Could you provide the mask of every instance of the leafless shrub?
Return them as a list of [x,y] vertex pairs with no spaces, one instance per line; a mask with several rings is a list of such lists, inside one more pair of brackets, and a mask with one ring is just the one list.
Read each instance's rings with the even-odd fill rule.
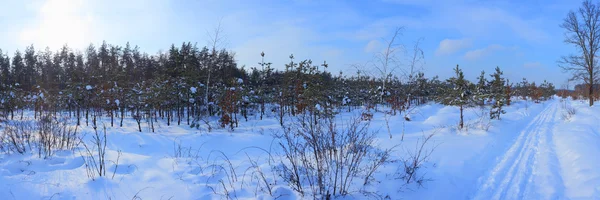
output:
[[119,149],[117,158],[116,162],[112,161],[110,162],[114,162],[112,163],[116,165],[115,166],[112,177],[110,178],[113,179],[114,179],[114,177],[117,171],[119,165],[119,161],[120,157],[122,154],[122,153]]
[[26,152],[32,151],[32,143],[35,147],[35,129],[32,123],[25,121],[15,121],[17,122],[7,123],[5,126],[1,138],[0,148],[4,153],[8,154],[17,153],[22,154]]
[[562,116],[564,120],[568,121],[569,120],[576,114],[576,109],[569,105],[567,101],[562,101],[562,105],[561,106],[563,110]]
[[102,177],[106,175],[106,159],[105,161],[107,140],[106,133],[106,128],[105,126],[102,133],[95,129],[91,140],[89,145],[82,141],[83,147],[84,145],[85,152],[81,153],[84,158],[86,170],[89,179],[95,180],[96,176]]
[[283,151],[283,155],[276,170],[281,178],[294,190],[302,195],[317,198],[329,199],[333,197],[342,196],[357,192],[371,192],[360,189],[374,182],[373,175],[381,165],[388,162],[391,149],[382,150],[374,146],[376,133],[368,131],[369,123],[364,121],[359,116],[344,123],[338,129],[335,119],[330,118],[322,120],[318,123],[312,123],[310,115],[298,115],[296,122],[288,126],[284,126],[283,134],[275,136],[280,140],[279,144]]
[[172,153],[173,158],[189,158],[198,161],[199,158],[200,160],[200,150],[204,144],[204,143],[199,146],[198,148],[194,148],[191,146],[186,146],[182,145],[180,141],[176,139],[176,140],[173,141],[173,155]]
[[479,109],[479,112],[475,112],[477,118],[474,123],[469,123],[466,125],[467,129],[470,128],[478,129],[481,130],[488,131],[492,124],[492,123],[488,116],[489,116],[489,112],[485,109],[486,108],[482,106],[476,109]]
[[434,135],[433,133],[429,135],[423,135],[423,138],[417,140],[414,150],[406,150],[407,156],[401,160],[402,166],[397,172],[397,177],[405,182],[405,184],[417,183],[420,187],[424,182],[432,180],[425,177],[426,173],[422,172],[425,165],[424,165],[429,159],[431,155],[437,146],[437,145],[430,148],[425,147]]
[[141,200],[143,199],[139,196],[142,191],[148,189],[152,188],[150,187],[146,187],[141,189],[132,197],[132,200]]
[[217,155],[212,160],[213,163],[207,166],[211,173],[211,177],[215,177],[220,174],[224,174],[224,177],[219,179],[218,181],[221,187],[222,191],[220,191],[216,188],[209,186],[208,181],[206,185],[212,189],[214,194],[219,195],[223,195],[227,199],[233,199],[233,198],[237,199],[237,194],[235,185],[238,181],[237,174],[233,165],[230,160],[228,156],[221,151],[213,150],[208,154],[207,161],[211,160],[212,154]]
[[[273,170],[270,171],[274,173],[272,175],[263,170],[259,164],[261,160],[258,158],[252,158],[246,151],[246,155],[250,164],[250,166],[246,169],[244,173],[243,178],[249,177],[251,185],[256,185],[255,196],[258,196],[259,192],[266,193],[273,197],[273,186],[278,184],[275,179],[276,175]],[[247,149],[256,149],[266,152],[267,156],[265,161],[272,170],[274,166],[274,161],[271,152],[259,147],[248,147]],[[242,179],[242,186],[244,182]],[[265,163],[264,159],[262,163]]]
[[257,187],[255,194],[258,194],[259,191],[265,192],[272,196],[273,194],[272,183],[269,182],[266,174],[261,168],[256,161],[251,158],[247,153],[246,155],[247,157],[250,162],[250,166],[246,171],[246,172],[251,171],[250,176],[251,181],[254,180],[258,180],[256,185]]
[[72,150],[80,144],[80,139],[78,134],[77,127],[73,127],[69,126],[66,119],[59,119],[49,113],[40,117],[38,121],[17,121],[6,123],[5,127],[0,137],[0,150],[7,154],[16,153],[23,154],[27,152],[37,152],[39,157],[48,158],[54,155],[55,150]]
[[47,158],[52,156],[55,150],[72,149],[77,146],[80,142],[77,132],[77,127],[73,128],[67,125],[66,118],[60,121],[51,115],[43,115],[38,122],[38,155]]

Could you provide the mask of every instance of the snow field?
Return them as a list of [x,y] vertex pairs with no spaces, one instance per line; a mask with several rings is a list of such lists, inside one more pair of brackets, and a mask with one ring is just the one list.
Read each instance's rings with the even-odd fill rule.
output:
[[[578,101],[566,100],[578,111],[570,120],[563,119],[564,109],[557,98],[538,104],[517,100],[507,107],[501,121],[489,121],[480,108],[468,108],[465,112],[466,131],[457,131],[458,108],[436,104],[425,104],[411,111],[410,115],[411,121],[404,121],[403,115],[387,116],[380,112],[375,112],[370,125],[371,131],[378,131],[376,144],[381,148],[396,147],[392,153],[392,159],[402,159],[412,152],[425,135],[435,134],[426,149],[435,149],[419,174],[426,178],[421,187],[417,184],[406,184],[395,176],[401,168],[401,163],[389,163],[381,167],[375,176],[379,184],[368,186],[389,199],[600,199],[600,136],[599,131],[600,107],[589,107]],[[123,127],[107,127],[107,176],[91,180],[86,175],[83,158],[80,150],[58,152],[51,159],[41,159],[31,154],[0,154],[0,199],[227,199],[302,199],[272,170],[276,163],[269,162],[269,156],[281,156],[277,141],[271,134],[282,131],[274,115],[261,121],[254,116],[247,122],[242,120],[239,127],[232,132],[218,128],[209,133],[202,129],[194,129],[184,124],[167,126],[160,119],[155,134],[143,127],[144,132],[137,132],[137,123],[132,119],[126,120]],[[360,109],[350,112],[342,112],[339,117],[340,122],[360,114]],[[363,199],[376,197],[355,193],[344,199]],[[82,126],[80,130],[86,135],[87,142],[93,128]],[[104,124],[110,125],[110,119],[104,118]],[[387,125],[393,138],[388,137]]]

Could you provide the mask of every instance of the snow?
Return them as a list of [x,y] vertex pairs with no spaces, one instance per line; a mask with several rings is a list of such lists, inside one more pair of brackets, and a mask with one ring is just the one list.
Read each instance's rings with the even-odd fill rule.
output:
[[[600,107],[597,106],[591,107],[585,102],[574,101],[571,105],[575,108],[576,113],[571,120],[562,120],[556,124],[552,141],[556,144],[555,149],[557,156],[558,163],[555,167],[562,176],[564,194],[567,198],[574,199],[588,199],[600,197],[600,158],[597,156],[600,151],[600,133],[598,132],[600,125],[597,120],[600,119]],[[563,109],[561,113],[565,112]]]
[[85,89],[86,87],[86,90],[91,90],[94,88],[90,85],[86,85]]
[[351,103],[351,99],[346,96],[345,96],[342,101],[343,106],[344,105],[349,105],[347,104]]
[[315,107],[316,110],[321,111],[323,110],[320,104],[316,104]]
[[118,107],[120,104],[120,100],[118,99],[116,99],[115,102]]
[[191,93],[194,94],[197,92],[197,88],[195,87],[191,87],[190,90]]
[[[457,130],[458,107],[428,103],[410,111],[411,121],[403,121],[403,114],[393,116],[375,111],[370,127],[371,131],[378,131],[377,145],[383,148],[398,146],[391,156],[395,159],[404,158],[425,135],[435,133],[427,148],[435,148],[431,158],[424,164],[421,175],[432,180],[423,182],[423,187],[413,184],[405,185],[402,181],[390,176],[402,168],[399,163],[386,164],[375,176],[381,183],[374,186],[383,196],[389,195],[390,199],[598,199],[600,193],[600,139],[600,106],[588,107],[585,102],[567,100],[565,103],[555,99],[538,104],[515,100],[500,120],[485,120],[488,116],[478,107],[465,109],[465,120],[466,130]],[[228,197],[243,199],[304,199],[273,173],[268,163],[268,154],[258,148],[269,150],[277,144],[271,134],[281,130],[274,112],[261,121],[256,115],[249,116],[248,122],[241,120],[239,126],[233,131],[216,128],[209,133],[204,124],[198,130],[186,124],[167,126],[163,119],[158,120],[155,133],[149,132],[146,124],[142,123],[143,132],[138,132],[135,120],[126,118],[123,127],[110,127],[110,118],[98,119],[107,126],[107,176],[93,180],[87,178],[83,158],[79,150],[58,152],[50,159],[43,159],[31,154],[20,155],[0,153],[0,199],[131,199],[135,196],[144,199],[221,199]],[[253,159],[267,176],[273,192],[272,196],[257,189],[261,183],[255,177],[248,159]],[[571,105],[578,111],[571,119],[565,119],[563,105]],[[348,118],[361,113],[361,109],[340,112],[340,118]],[[92,128],[84,125],[79,128],[89,140],[93,132]],[[349,199],[366,199],[360,194],[353,194]],[[217,118],[211,118],[213,128],[218,126]],[[387,134],[386,123],[390,128],[392,138]],[[33,111],[26,111],[25,116],[33,116]],[[230,164],[236,173],[228,172]]]

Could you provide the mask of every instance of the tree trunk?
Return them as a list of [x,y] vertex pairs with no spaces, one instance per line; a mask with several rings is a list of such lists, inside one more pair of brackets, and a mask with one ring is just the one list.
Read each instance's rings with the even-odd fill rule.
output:
[[153,116],[153,112],[150,112],[149,116],[150,118],[150,123],[153,134],[155,132],[154,125]]
[[166,113],[167,117],[167,126],[170,126],[171,115],[171,111],[167,111]]
[[593,106],[594,100],[593,92],[594,90],[594,84],[593,73],[590,73],[590,78],[589,95],[589,105],[590,107]]
[[88,124],[89,120],[89,108],[87,108],[85,113],[86,117],[86,126],[89,126],[89,122]]
[[77,121],[77,126],[81,125],[80,124],[80,108],[78,105],[76,113]]
[[110,110],[111,122],[111,127],[114,127],[114,110],[112,109]]
[[182,109],[183,110],[182,106],[178,106],[177,112],[178,118],[178,120],[177,125],[179,126],[181,122],[181,116],[183,115],[182,111],[183,113]]
[[265,104],[264,99],[261,100],[260,115],[260,120],[264,119],[263,118],[263,116],[265,112]]
[[189,103],[188,103],[185,114],[187,114],[187,124],[189,127],[190,123],[190,111],[191,107]]
[[463,129],[464,124],[463,121],[463,105],[460,105],[460,124],[459,122],[460,129]]
[[120,127],[123,127],[123,122],[124,114],[125,110],[124,107],[125,106],[121,107],[121,116],[120,123]]

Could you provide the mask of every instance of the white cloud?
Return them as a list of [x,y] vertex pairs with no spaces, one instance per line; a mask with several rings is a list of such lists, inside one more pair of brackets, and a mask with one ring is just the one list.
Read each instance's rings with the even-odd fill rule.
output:
[[468,48],[472,45],[472,41],[469,39],[445,39],[440,42],[439,46],[434,54],[439,56],[442,55],[449,55],[466,48]]
[[83,12],[83,9],[85,1],[81,0],[48,0],[42,4],[38,11],[38,18],[37,22],[21,31],[19,36],[22,45],[34,44],[39,47],[49,47],[56,49],[67,43],[71,46],[82,47],[90,42],[90,38],[93,33],[93,20],[92,16]]
[[490,54],[491,53],[502,50],[506,49],[507,48],[501,45],[493,44],[481,49],[478,49],[466,52],[464,56],[465,59],[470,60],[477,60]]
[[542,67],[542,64],[539,62],[528,62],[524,63],[523,67],[528,68],[537,68]]
[[[530,8],[526,8],[528,12],[521,10],[517,11],[516,6],[520,9],[524,9],[522,5],[517,5],[513,3],[498,1],[488,2],[481,4],[466,0],[425,0],[421,1],[417,0],[383,0],[390,3],[396,3],[402,5],[406,5],[417,6],[426,10],[431,14],[422,16],[418,22],[426,28],[446,29],[460,32],[464,36],[482,38],[493,38],[498,36],[507,37],[514,37],[531,42],[542,42],[550,39],[550,33],[545,27],[548,23],[545,13],[549,11],[538,6],[533,6]],[[533,17],[529,16],[525,17],[521,13],[536,13]],[[551,13],[555,12],[553,9]],[[407,26],[412,28],[414,26]]]
[[368,42],[364,49],[364,52],[369,53],[371,53],[377,51],[377,50],[381,45],[381,43],[377,40],[372,40]]

